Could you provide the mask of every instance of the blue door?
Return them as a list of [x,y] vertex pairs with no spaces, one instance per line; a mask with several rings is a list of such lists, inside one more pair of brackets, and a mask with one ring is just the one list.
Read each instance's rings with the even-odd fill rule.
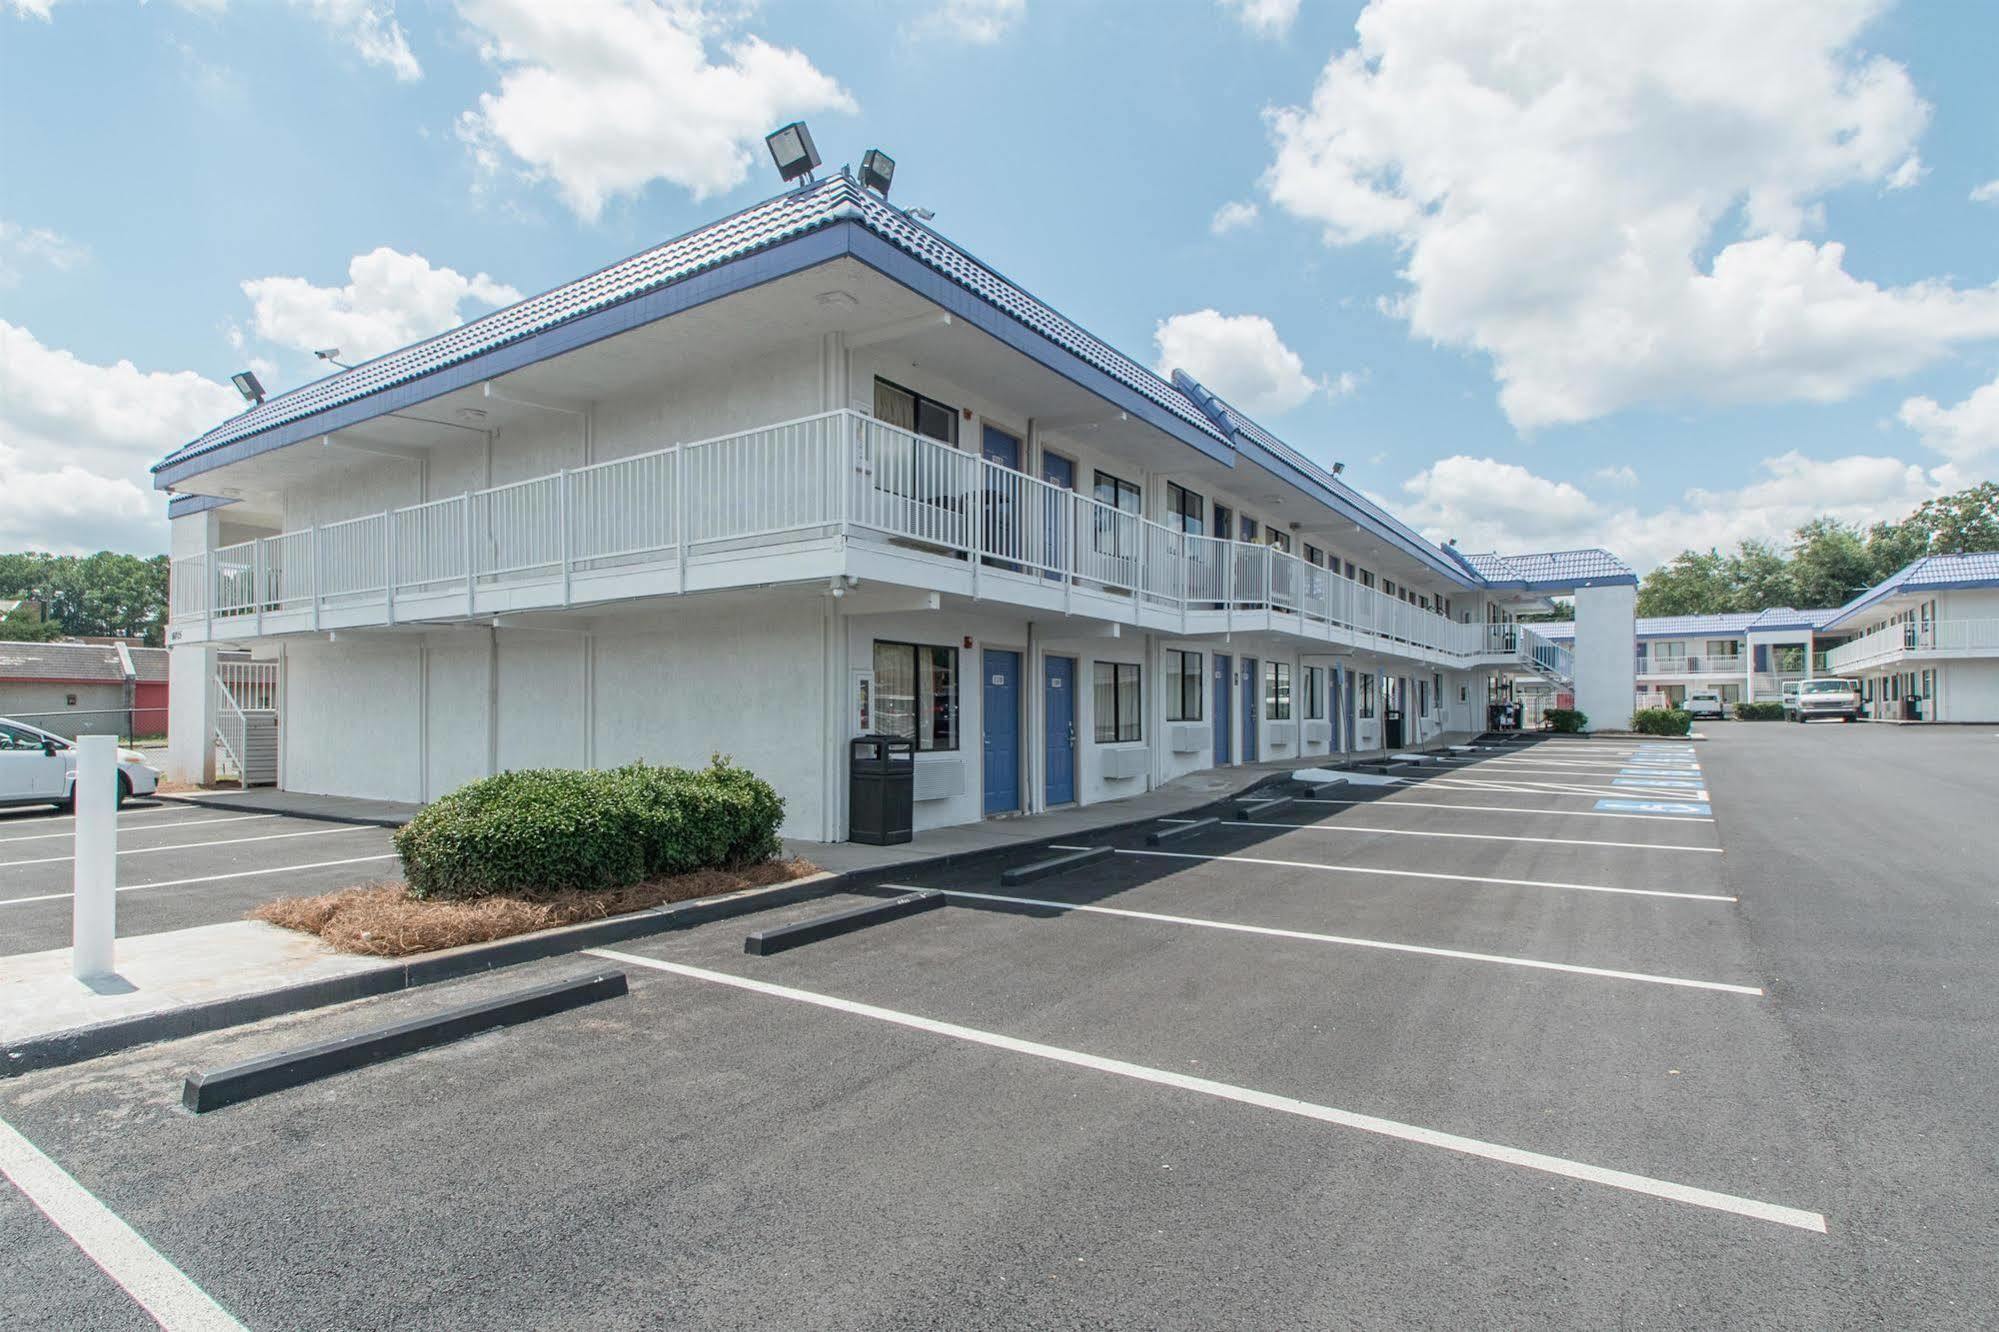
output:
[[[1015,512],[1017,500],[1021,494],[1016,485],[989,473],[987,483],[985,549],[1009,554],[1019,551],[1021,543],[1021,515]],[[983,457],[990,462],[1018,472],[1020,463],[1020,440],[1007,432],[988,425],[983,430]],[[1001,567],[1018,568],[1013,563],[1006,563]]]
[[988,649],[983,652],[983,768],[984,814],[1018,811],[1020,782],[1019,740],[1020,730],[1020,653]]
[[1258,738],[1259,686],[1257,658],[1244,656],[1242,660],[1242,687],[1241,692],[1242,742],[1243,762],[1255,763],[1259,756]]
[[1227,655],[1214,653],[1213,664],[1211,709],[1213,720],[1213,760],[1216,766],[1233,763],[1231,723],[1233,714],[1232,659]]
[[1046,730],[1045,759],[1045,804],[1051,806],[1073,802],[1075,798],[1075,658],[1051,656],[1045,658],[1044,707]]
[[[1042,492],[1045,505],[1043,563],[1050,567],[1045,576],[1052,579],[1062,576],[1055,570],[1074,566],[1074,555],[1063,540],[1067,522],[1067,496]],[[1073,490],[1075,486],[1075,463],[1062,455],[1044,452],[1041,459],[1041,478],[1052,486],[1065,490]]]

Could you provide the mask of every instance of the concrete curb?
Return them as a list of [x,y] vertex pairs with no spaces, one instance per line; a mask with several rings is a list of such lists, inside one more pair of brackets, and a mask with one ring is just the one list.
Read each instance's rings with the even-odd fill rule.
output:
[[1220,822],[1219,817],[1209,816],[1171,827],[1153,831],[1147,834],[1146,841],[1149,846],[1158,846],[1188,836],[1211,830],[1219,826]]
[[222,810],[240,814],[262,814],[343,825],[377,827],[393,830],[402,827],[408,820],[374,816],[338,813],[329,814],[261,809],[224,798],[195,794],[166,793],[152,797],[164,804],[175,804]]
[[1049,858],[1006,869],[1001,873],[1001,885],[1006,886],[1017,886],[1108,859],[1114,854],[1113,848],[1106,845],[1071,851]]
[[426,1049],[628,993],[625,973],[609,971],[536,986],[492,999],[456,1006],[419,1018],[379,1026],[341,1038],[316,1043],[187,1076],[181,1101],[187,1110],[199,1114]]
[[768,956],[829,938],[838,937],[877,924],[886,923],[942,907],[945,903],[944,895],[934,890],[918,890],[887,901],[828,914],[772,929],[752,932],[745,939],[744,952],[751,955]]
[[820,898],[844,890],[844,876],[828,875],[664,906],[549,931],[415,957],[372,970],[58,1032],[6,1047],[2,1077],[68,1065],[134,1047],[215,1031],[265,1019],[486,973],[498,969]]

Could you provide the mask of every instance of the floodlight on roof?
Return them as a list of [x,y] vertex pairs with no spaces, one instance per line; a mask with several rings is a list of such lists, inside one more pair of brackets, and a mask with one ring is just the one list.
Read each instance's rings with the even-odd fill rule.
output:
[[822,162],[804,121],[794,121],[766,135],[766,143],[782,179],[787,182],[809,175]]
[[1345,465],[1343,461],[1338,461],[1333,464],[1332,469],[1333,474],[1337,476],[1343,473]]
[[232,374],[231,381],[248,404],[253,407],[259,405],[265,400],[266,392],[253,371],[246,370]]
[[860,170],[860,179],[863,186],[875,191],[885,198],[889,195],[895,169],[894,159],[880,149],[870,149],[863,157]]
[[316,358],[334,365],[342,369],[351,369],[352,366],[337,359],[341,353],[338,347],[316,349],[313,354]]

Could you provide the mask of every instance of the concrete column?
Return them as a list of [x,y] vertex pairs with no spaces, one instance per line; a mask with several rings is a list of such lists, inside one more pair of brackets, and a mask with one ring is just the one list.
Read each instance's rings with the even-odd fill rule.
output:
[[1635,703],[1635,585],[1584,587],[1575,594],[1576,630],[1574,649],[1576,707],[1589,717],[1592,729],[1622,729],[1628,727]]

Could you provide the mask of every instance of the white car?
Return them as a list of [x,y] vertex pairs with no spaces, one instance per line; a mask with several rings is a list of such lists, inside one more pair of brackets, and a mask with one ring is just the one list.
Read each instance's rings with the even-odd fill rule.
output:
[[1817,678],[1800,683],[1796,720],[1805,723],[1817,718],[1834,717],[1849,723],[1859,720],[1862,706],[1857,687],[1852,681],[1838,678]]
[[[70,740],[21,722],[0,717],[0,806],[48,804],[66,808],[72,804],[77,752]],[[153,794],[161,774],[136,750],[119,748],[117,802],[121,805],[131,796]]]
[[1681,705],[1681,709],[1692,716],[1719,719],[1725,716],[1724,704],[1720,694],[1714,691],[1690,691]]

